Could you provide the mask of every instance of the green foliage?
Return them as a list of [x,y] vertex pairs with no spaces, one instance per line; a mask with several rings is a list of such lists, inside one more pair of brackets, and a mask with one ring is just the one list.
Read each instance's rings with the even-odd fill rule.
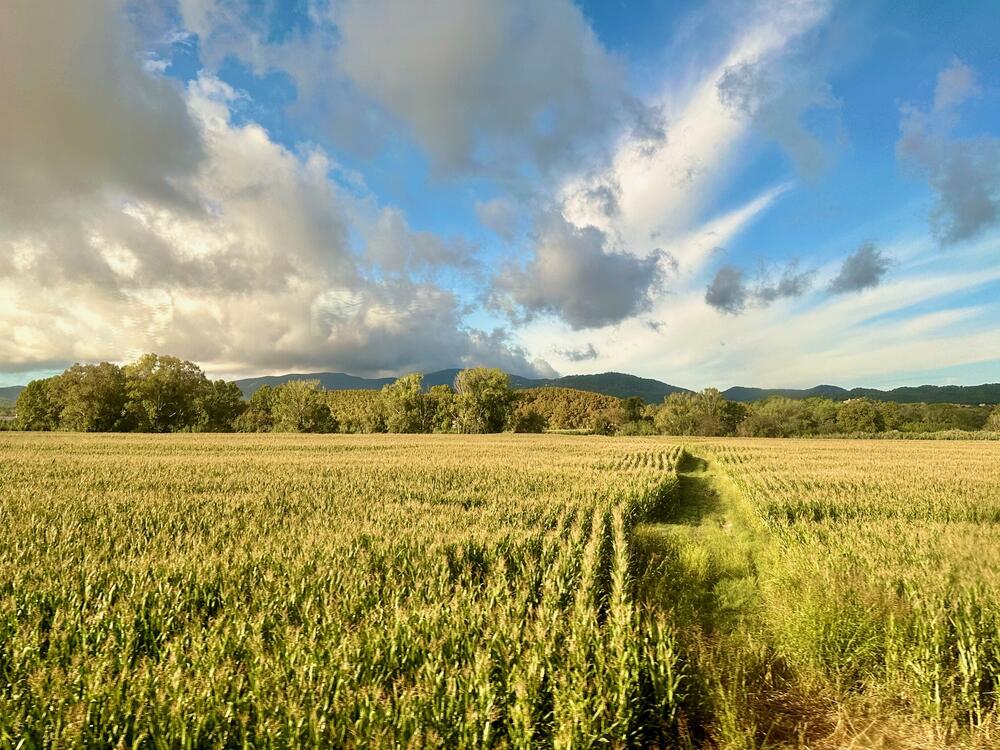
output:
[[60,406],[54,392],[56,383],[56,377],[47,379],[31,381],[28,385],[19,395],[16,403],[17,421],[19,427],[24,430],[49,431],[57,429],[59,425]]
[[803,402],[781,397],[773,397],[764,401],[753,404],[747,416],[739,426],[739,435],[759,437],[788,437],[806,434],[810,428],[808,406]]
[[544,433],[548,426],[548,422],[544,415],[530,408],[519,407],[513,414],[509,425],[508,426],[509,431],[516,433]]
[[65,430],[87,432],[110,432],[121,428],[126,406],[126,377],[121,367],[104,362],[97,365],[87,365],[75,364],[53,380],[56,398],[60,406],[59,428]]
[[422,433],[431,431],[432,417],[429,404],[422,389],[422,374],[413,373],[399,378],[393,383],[382,388],[382,397],[387,431],[393,433]]
[[246,409],[247,405],[243,400],[241,391],[235,383],[225,381],[221,379],[210,383],[203,389],[197,403],[199,418],[196,426],[199,431],[210,432],[227,432],[233,430],[236,421]]
[[841,432],[848,433],[872,433],[879,432],[884,429],[884,421],[883,414],[873,402],[866,398],[849,400],[841,406],[837,415],[837,424]]
[[297,380],[286,382],[274,389],[272,409],[273,432],[292,432],[315,433],[336,431],[337,426],[317,381],[308,381]]
[[431,432],[442,433],[453,431],[456,419],[455,412],[455,394],[451,387],[446,385],[437,385],[431,387],[425,395],[426,413],[428,421],[426,425]]
[[125,417],[135,430],[146,432],[172,432],[194,428],[200,419],[198,401],[210,384],[201,369],[193,363],[168,355],[146,354],[124,368],[126,397],[125,408]]
[[613,411],[623,414],[623,402],[618,398],[597,393],[566,388],[545,386],[546,387],[523,390],[516,392],[518,409],[537,412],[545,418],[549,429],[564,430],[589,429],[599,415],[610,421]]
[[461,371],[455,379],[455,393],[456,422],[460,433],[493,433],[503,431],[509,420],[515,403],[515,394],[510,385],[509,376],[500,369],[474,368]]
[[656,413],[654,419],[655,426],[661,433],[676,435],[694,435],[717,436],[732,434],[746,411],[743,405],[726,401],[717,389],[710,388],[697,393],[675,393],[668,396]]
[[323,394],[341,433],[383,433],[387,431],[384,403],[381,392],[372,390],[330,390]]
[[234,432],[270,432],[274,426],[273,415],[273,409],[275,398],[275,389],[269,385],[263,385],[252,394],[246,408],[234,422]]

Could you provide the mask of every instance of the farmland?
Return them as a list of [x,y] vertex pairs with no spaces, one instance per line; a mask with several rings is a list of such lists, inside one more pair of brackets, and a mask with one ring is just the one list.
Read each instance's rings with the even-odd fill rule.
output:
[[636,747],[677,746],[934,746],[995,744],[1000,656],[1000,442],[862,441],[423,435],[128,435],[0,433],[0,746],[79,746]]

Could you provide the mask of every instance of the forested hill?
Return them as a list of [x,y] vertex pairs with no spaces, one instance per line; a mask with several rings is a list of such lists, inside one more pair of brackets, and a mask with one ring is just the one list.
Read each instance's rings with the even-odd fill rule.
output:
[[24,388],[24,386],[16,386],[0,387],[0,402],[15,402],[20,393]]
[[780,396],[793,399],[804,399],[812,397],[823,397],[838,401],[864,397],[879,401],[902,403],[943,403],[967,405],[990,404],[1000,404],[1000,383],[972,386],[945,386],[925,385],[913,387],[901,387],[889,390],[866,388],[843,389],[837,386],[821,385],[808,389],[767,389],[736,386],[722,392],[726,400],[747,403],[761,400],[773,396]]
[[[747,403],[775,396],[797,399],[823,397],[838,401],[862,397],[898,403],[946,403],[972,405],[985,404],[1000,404],[1000,383],[971,386],[941,386],[927,385],[883,390],[867,388],[846,389],[831,385],[821,385],[806,389],[767,389],[736,386],[722,392],[726,400]],[[514,388],[532,388],[549,386],[569,388],[625,398],[636,395],[648,403],[660,403],[668,394],[687,390],[663,382],[622,373],[610,372],[590,375],[574,375],[551,379],[534,379],[511,375]],[[291,380],[318,380],[325,390],[377,390],[393,382],[395,378],[365,378],[342,373],[324,372],[255,377],[235,381],[246,398],[264,384],[275,386]],[[452,384],[459,369],[445,369],[426,374],[423,382],[426,387]],[[0,387],[0,404],[15,401],[24,386]]]
[[[638,396],[648,403],[659,403],[669,394],[687,390],[657,380],[644,378],[622,373],[610,372],[590,375],[574,375],[555,378],[527,378],[516,375],[511,375],[511,383],[516,388],[562,387],[624,398]],[[342,373],[312,373],[257,377],[234,381],[247,398],[263,384],[274,386],[292,380],[317,380],[325,390],[377,390],[393,382],[395,378],[364,378]],[[460,369],[454,368],[424,374],[423,385],[429,387],[436,385],[451,385]]]

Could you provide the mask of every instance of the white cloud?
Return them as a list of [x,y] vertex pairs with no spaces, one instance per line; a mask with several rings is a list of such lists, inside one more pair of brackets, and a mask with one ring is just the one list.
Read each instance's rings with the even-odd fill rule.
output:
[[[532,363],[504,331],[482,332],[465,326],[460,299],[431,282],[414,280],[408,271],[439,263],[465,263],[465,251],[410,229],[401,214],[390,208],[379,208],[367,194],[358,197],[356,183],[345,189],[334,177],[340,170],[324,151],[309,147],[296,154],[277,144],[256,123],[233,125],[228,108],[236,93],[212,77],[204,77],[191,85],[186,107],[197,126],[205,154],[189,184],[203,211],[188,211],[146,195],[78,219],[88,226],[86,262],[95,268],[90,274],[69,273],[62,255],[43,241],[6,247],[23,269],[0,278],[0,324],[17,335],[0,339],[0,368],[25,369],[56,361],[127,358],[145,350],[167,351],[228,372],[330,367],[365,374],[477,364],[501,365],[523,374],[551,371],[544,362]],[[351,246],[351,228],[373,212],[378,216],[368,240],[373,246],[370,255]],[[368,273],[369,260],[395,273],[390,279]]]

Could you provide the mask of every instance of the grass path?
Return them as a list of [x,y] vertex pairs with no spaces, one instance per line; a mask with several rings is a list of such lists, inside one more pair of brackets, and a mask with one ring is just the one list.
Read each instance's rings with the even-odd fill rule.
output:
[[772,648],[763,625],[758,587],[758,561],[771,540],[757,517],[725,475],[704,459],[688,454],[681,465],[676,501],[635,529],[638,598],[648,605],[667,610],[676,626],[690,669],[685,732],[692,746],[710,745],[722,748],[817,747],[833,732],[829,700],[803,694]]

